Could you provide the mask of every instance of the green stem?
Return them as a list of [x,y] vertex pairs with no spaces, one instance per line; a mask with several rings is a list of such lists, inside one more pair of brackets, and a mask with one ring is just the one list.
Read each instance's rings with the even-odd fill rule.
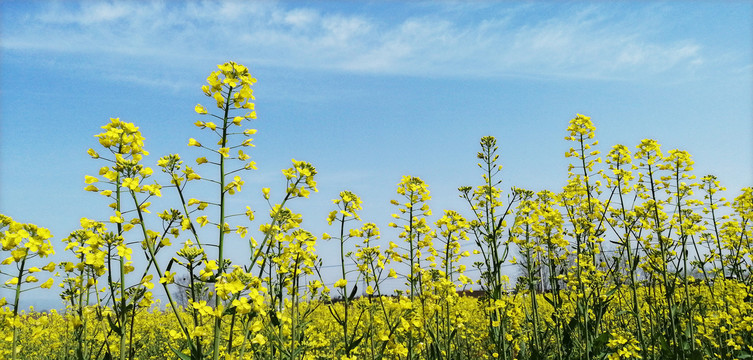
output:
[[[119,260],[120,285],[119,283],[120,299],[120,309],[116,310],[116,313],[119,325],[121,328],[119,342],[119,356],[121,360],[125,360],[126,356],[126,340],[125,336],[126,322],[126,310],[127,300],[125,294],[125,268],[124,260],[121,256]],[[118,172],[116,179],[116,210],[117,214],[122,214],[121,189],[121,174]],[[123,236],[123,228],[120,222],[117,223],[118,236]],[[111,294],[113,301],[116,301],[115,291],[111,286]],[[119,146],[118,153],[122,153],[122,140]],[[136,202],[134,196],[134,200],[137,208],[138,208],[138,202]],[[108,251],[108,259],[111,257]]]
[[[552,295],[552,301],[555,312],[563,310],[560,299],[559,286],[556,275],[556,265],[554,259],[557,254],[551,241],[551,229],[547,228],[547,232],[548,261],[550,290]],[[556,315],[555,325],[555,332],[557,347],[557,359],[561,360],[562,358],[562,314]]]
[[693,318],[692,307],[690,303],[691,298],[690,296],[688,280],[688,265],[687,260],[688,256],[687,245],[687,236],[683,222],[682,196],[680,186],[679,162],[675,162],[675,180],[677,208],[677,212],[679,215],[678,227],[679,227],[681,243],[681,251],[683,262],[683,283],[685,295],[685,299],[684,300],[687,319],[686,328],[687,331],[690,335],[690,347],[691,351],[695,351],[695,322]]
[[[218,271],[216,278],[225,272],[224,259],[224,237],[225,233],[224,229],[225,219],[225,171],[224,166],[225,164],[224,155],[220,154],[219,171],[220,199],[219,207],[220,213],[218,224],[219,228],[218,247]],[[221,142],[220,146],[224,148],[227,144],[227,137],[228,119],[230,107],[230,101],[233,88],[231,85],[228,89],[225,101]],[[216,316],[214,325],[213,360],[219,360],[219,354],[221,335],[221,328],[222,322],[221,316]],[[215,306],[219,306],[222,300],[219,295],[215,292]]]
[[[644,359],[648,359],[646,344],[644,339],[642,319],[640,315],[640,307],[638,301],[638,290],[636,272],[638,258],[633,255],[629,239],[632,231],[627,221],[627,216],[621,184],[622,184],[622,175],[617,175],[617,192],[619,193],[621,210],[624,225],[625,237],[622,243],[627,252],[632,300],[633,309],[632,314],[637,325],[638,337],[638,341],[640,342],[642,355]],[[617,169],[620,169],[619,159],[617,162]]]
[[531,248],[529,245],[530,238],[528,225],[526,225],[525,235],[526,251],[526,257],[529,287],[529,295],[531,298],[532,324],[533,328],[533,336],[535,351],[538,354],[541,350],[541,345],[538,326],[539,321],[537,300],[534,277],[536,262],[534,258],[534,254],[531,253]]
[[[349,295],[347,291],[347,286],[342,289],[344,304],[344,320],[342,324],[343,337],[343,341],[345,352],[345,356],[350,356],[351,351],[348,336],[349,306]],[[342,279],[346,279],[344,244],[345,240],[344,235],[346,217],[343,214],[340,223],[340,236],[339,241],[341,273]],[[343,208],[347,210],[347,202],[343,204]]]
[[[411,192],[411,198],[410,200],[411,206],[409,210],[409,228],[408,237],[410,256],[410,281],[409,279],[411,290],[409,297],[411,305],[411,311],[410,316],[414,316],[413,309],[413,301],[415,293],[415,286],[416,284],[414,268],[414,261],[415,253],[413,237],[413,223],[414,219],[413,212],[414,205],[413,200],[413,195]],[[411,323],[408,333],[408,353],[407,360],[413,360],[413,346],[414,342],[413,335],[413,328]]]
[[200,249],[203,249],[201,242],[200,242],[198,234],[191,219],[182,189],[180,184],[177,180],[178,176],[172,173],[174,183],[180,198],[186,218],[188,218],[189,222],[189,228],[192,233],[197,244]]
[[[148,235],[141,208],[138,205],[138,200],[134,191],[131,189],[130,194],[136,206],[136,210],[140,221],[139,221],[147,251],[152,259],[159,277],[164,274],[156,258],[156,253],[154,247],[154,242],[152,242]],[[196,349],[195,351],[196,344],[194,344],[189,332],[181,317],[174,299],[166,284],[168,283],[161,283],[170,304],[172,310],[175,315],[180,327],[187,339],[192,355],[203,356],[200,354],[196,354]]]
[[23,281],[22,277],[24,270],[28,254],[24,256],[20,264],[17,280],[13,309],[13,327],[12,346],[11,351],[13,360],[17,360],[18,327],[16,325],[18,318],[18,308],[20,299],[21,291],[21,285]]
[[[595,267],[596,261],[592,240],[592,226],[591,222],[593,215],[593,206],[591,200],[591,192],[585,158],[584,134],[580,134],[579,138],[580,150],[580,157],[582,166],[586,192],[588,208],[588,226],[586,229],[586,246],[588,250],[587,255],[591,255],[591,260]],[[583,334],[586,346],[586,355],[588,358],[592,357],[591,351],[592,349],[592,337],[588,325],[590,318],[589,303],[587,295],[582,281],[579,281],[582,295],[583,313],[582,311],[583,321]],[[580,251],[580,243],[578,243],[578,271],[579,279],[582,279]],[[597,293],[596,298],[598,298],[599,289],[597,288]]]
[[651,186],[651,198],[653,201],[653,213],[655,225],[655,231],[659,242],[661,258],[661,268],[665,297],[668,307],[668,314],[673,343],[676,353],[681,355],[684,360],[684,354],[678,341],[676,325],[676,316],[674,302],[674,285],[670,288],[669,283],[667,263],[668,255],[668,249],[662,236],[661,223],[658,210],[658,204],[655,186],[653,178],[653,173],[651,165],[648,165],[648,173]]

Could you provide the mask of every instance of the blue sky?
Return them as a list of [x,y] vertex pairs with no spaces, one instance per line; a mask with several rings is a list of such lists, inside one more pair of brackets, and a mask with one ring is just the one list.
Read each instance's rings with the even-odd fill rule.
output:
[[[95,194],[84,192],[84,175],[95,173],[102,164],[86,156],[86,149],[98,146],[94,137],[111,116],[135,123],[144,134],[152,165],[163,155],[179,152],[188,161],[200,155],[186,146],[189,137],[199,137],[193,105],[207,101],[199,88],[216,65],[231,60],[247,65],[258,80],[255,88],[258,132],[252,154],[260,169],[245,176],[246,184],[235,203],[242,210],[247,205],[266,213],[260,189],[269,186],[279,195],[284,183],[280,172],[293,158],[314,163],[319,173],[319,193],[290,205],[304,214],[304,227],[315,233],[330,232],[324,219],[339,191],[348,189],[363,197],[363,219],[381,225],[385,242],[398,234],[388,227],[397,182],[404,175],[420,176],[429,184],[435,215],[446,209],[467,210],[457,195],[457,186],[480,184],[475,157],[482,135],[498,137],[505,189],[513,186],[558,191],[566,182],[568,160],[563,155],[570,146],[563,138],[569,120],[577,113],[592,116],[603,153],[618,142],[633,148],[644,138],[656,138],[665,149],[687,149],[694,157],[697,175],[716,174],[734,197],[741,187],[753,185],[753,7],[749,1],[597,2],[198,2],[2,1],[0,104],[0,213],[50,228],[58,240],[77,228],[79,217],[106,219],[106,202]],[[325,265],[334,262],[331,243],[322,245]],[[243,242],[238,244],[238,260],[243,260]]]

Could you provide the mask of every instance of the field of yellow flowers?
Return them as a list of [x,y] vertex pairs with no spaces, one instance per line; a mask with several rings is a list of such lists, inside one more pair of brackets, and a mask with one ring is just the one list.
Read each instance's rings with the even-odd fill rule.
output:
[[[252,86],[256,81],[245,66],[229,61],[210,74],[202,89],[212,106],[196,105],[195,112],[207,120],[194,123],[203,133],[187,143],[207,153],[190,166],[177,153],[159,158],[155,170],[147,165],[144,138],[136,125],[113,118],[97,136],[99,147],[87,153],[103,165],[95,174],[85,176],[85,190],[108,198],[107,223],[83,218],[80,228],[54,244],[49,230],[0,215],[3,287],[13,290],[13,299],[0,299],[0,358],[9,359],[552,359],[744,359],[753,357],[753,287],[751,242],[753,214],[753,188],[745,187],[732,201],[719,196],[724,189],[713,175],[695,177],[691,156],[683,150],[662,151],[656,140],[644,140],[633,149],[617,144],[605,155],[596,150],[595,127],[588,116],[578,115],[567,126],[565,140],[572,143],[567,185],[560,191],[502,190],[496,138],[482,137],[477,159],[481,174],[480,185],[459,187],[459,194],[469,205],[462,211],[443,210],[432,223],[429,186],[417,177],[406,176],[398,183],[390,233],[359,217],[363,205],[356,193],[341,191],[326,219],[333,231],[319,237],[302,228],[302,217],[288,206],[318,190],[314,165],[296,159],[282,174],[288,184],[277,200],[269,187],[261,190],[270,207],[255,239],[248,231],[258,211],[232,208],[229,199],[244,187],[243,174],[256,168],[248,153],[255,130],[247,126],[255,117]],[[25,290],[60,286],[65,311],[36,312],[19,309],[19,301]],[[322,262],[315,250],[322,239],[339,243],[339,278],[330,288],[321,281]],[[232,236],[246,239],[251,255],[245,262],[229,261],[225,242]],[[172,209],[151,209],[151,200],[169,191],[179,200]],[[192,183],[207,182],[216,189],[212,198],[192,199]],[[501,269],[509,263],[517,264],[523,274],[513,285]],[[404,278],[404,286],[396,292],[386,290],[386,279]],[[462,291],[474,285],[484,290],[479,298]],[[482,274],[473,279],[465,274],[469,263]],[[74,261],[55,261],[56,250]],[[473,252],[460,250],[465,242],[474,244]],[[162,304],[154,299],[156,294],[168,297]],[[169,262],[157,254],[171,253]]]

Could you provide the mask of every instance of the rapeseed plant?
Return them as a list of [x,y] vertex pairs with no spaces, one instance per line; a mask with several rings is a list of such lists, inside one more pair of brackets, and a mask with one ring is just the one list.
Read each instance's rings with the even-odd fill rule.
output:
[[[435,222],[431,220],[429,185],[417,177],[405,176],[398,185],[392,227],[400,230],[390,242],[374,223],[360,223],[361,199],[350,191],[341,191],[326,221],[338,230],[321,238],[339,241],[339,277],[330,290],[324,283],[316,236],[303,228],[303,217],[291,208],[292,200],[317,192],[316,167],[298,159],[281,172],[287,184],[275,203],[269,187],[260,192],[269,205],[269,220],[259,226],[259,241],[250,235],[249,226],[230,219],[256,220],[257,209],[231,210],[229,196],[237,196],[246,184],[241,174],[257,167],[246,152],[256,131],[243,125],[256,117],[251,87],[256,81],[245,66],[228,61],[211,74],[202,89],[219,113],[199,104],[193,110],[208,119],[194,124],[210,135],[189,139],[187,145],[201,149],[196,165],[214,172],[200,174],[175,153],[156,161],[181,204],[151,215],[151,201],[161,196],[163,189],[146,163],[145,139],[136,125],[113,118],[96,137],[103,150],[88,149],[89,157],[107,162],[95,176],[84,176],[85,190],[98,193],[112,201],[106,216],[80,219],[80,228],[62,240],[70,260],[35,266],[35,258],[53,255],[50,231],[0,215],[0,243],[7,255],[0,265],[5,287],[15,291],[12,305],[1,299],[2,357],[16,359],[342,359],[696,359],[703,358],[740,359],[753,357],[753,244],[753,190],[748,186],[730,202],[719,194],[725,190],[713,175],[695,180],[691,155],[679,149],[663,153],[657,140],[643,140],[632,153],[626,145],[615,145],[602,161],[591,118],[578,114],[569,123],[566,140],[575,144],[565,155],[572,160],[566,185],[560,193],[512,188],[503,202],[497,139],[483,136],[478,157],[483,181],[480,186],[458,188],[470,209],[468,219],[460,212],[444,210]],[[34,287],[50,288],[54,281],[38,279],[40,271],[66,273],[60,284],[66,312],[19,310],[20,294]],[[229,237],[249,238],[250,259],[235,263],[226,256]],[[206,182],[214,188],[216,199],[191,198],[188,183]],[[385,280],[402,277],[406,280],[394,297],[386,293]],[[524,272],[513,289],[503,267],[519,266]],[[468,297],[460,291],[475,283],[485,292],[481,298]],[[480,274],[475,281],[466,273],[465,258],[472,259]],[[156,283],[165,291],[167,312],[153,296]],[[166,265],[159,254],[176,249]],[[136,245],[141,247],[144,258],[133,259]],[[151,226],[150,215],[163,225],[159,230]],[[475,249],[462,251],[469,242]]]
[[[0,299],[0,306],[3,306],[0,316],[0,327],[5,331],[9,328],[11,333],[9,337],[4,331],[3,342],[10,342],[10,349],[3,348],[2,354],[16,360],[22,348],[18,334],[19,328],[23,325],[19,316],[19,304],[21,293],[33,288],[22,289],[23,284],[33,284],[39,281],[36,274],[42,270],[35,266],[31,267],[33,259],[37,257],[45,257],[54,254],[54,248],[50,241],[52,235],[48,229],[39,227],[33,224],[25,224],[14,221],[11,217],[0,214],[0,242],[3,252],[9,252],[10,256],[4,259],[1,264],[0,273],[9,278],[3,282],[3,287],[12,289],[15,294],[11,309],[5,307],[8,301],[4,298]],[[50,288],[54,280],[50,279],[35,287]],[[50,272],[54,270],[55,264],[51,263],[42,268]],[[10,265],[16,269],[5,270]]]

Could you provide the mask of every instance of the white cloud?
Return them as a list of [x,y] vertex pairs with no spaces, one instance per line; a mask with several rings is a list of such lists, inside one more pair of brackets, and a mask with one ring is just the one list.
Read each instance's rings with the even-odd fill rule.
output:
[[134,8],[127,3],[101,2],[93,2],[82,7],[79,11],[71,11],[65,8],[59,3],[51,3],[49,8],[44,12],[38,15],[38,20],[44,23],[57,24],[75,24],[84,26],[115,21],[123,18],[133,13]]
[[616,78],[648,77],[677,69],[697,67],[705,63],[702,45],[691,39],[676,41],[651,39],[656,19],[639,22],[645,10],[633,15],[606,11],[603,6],[589,6],[583,9],[557,8],[557,12],[526,4],[515,7],[502,6],[498,9],[463,7],[461,3],[432,6],[422,4],[422,14],[393,20],[369,14],[326,12],[315,7],[266,2],[104,2],[85,2],[72,6],[68,3],[52,3],[41,13],[29,14],[34,20],[30,26],[6,26],[2,47],[6,49],[61,52],[83,56],[95,54],[113,57],[126,56],[143,60],[189,65],[197,59],[223,54],[264,64],[303,69],[413,75],[438,77],[455,76],[486,77],[520,75],[549,77]]
[[306,29],[312,24],[319,21],[319,13],[310,9],[294,9],[287,12],[283,15],[282,21],[287,24],[297,29]]

